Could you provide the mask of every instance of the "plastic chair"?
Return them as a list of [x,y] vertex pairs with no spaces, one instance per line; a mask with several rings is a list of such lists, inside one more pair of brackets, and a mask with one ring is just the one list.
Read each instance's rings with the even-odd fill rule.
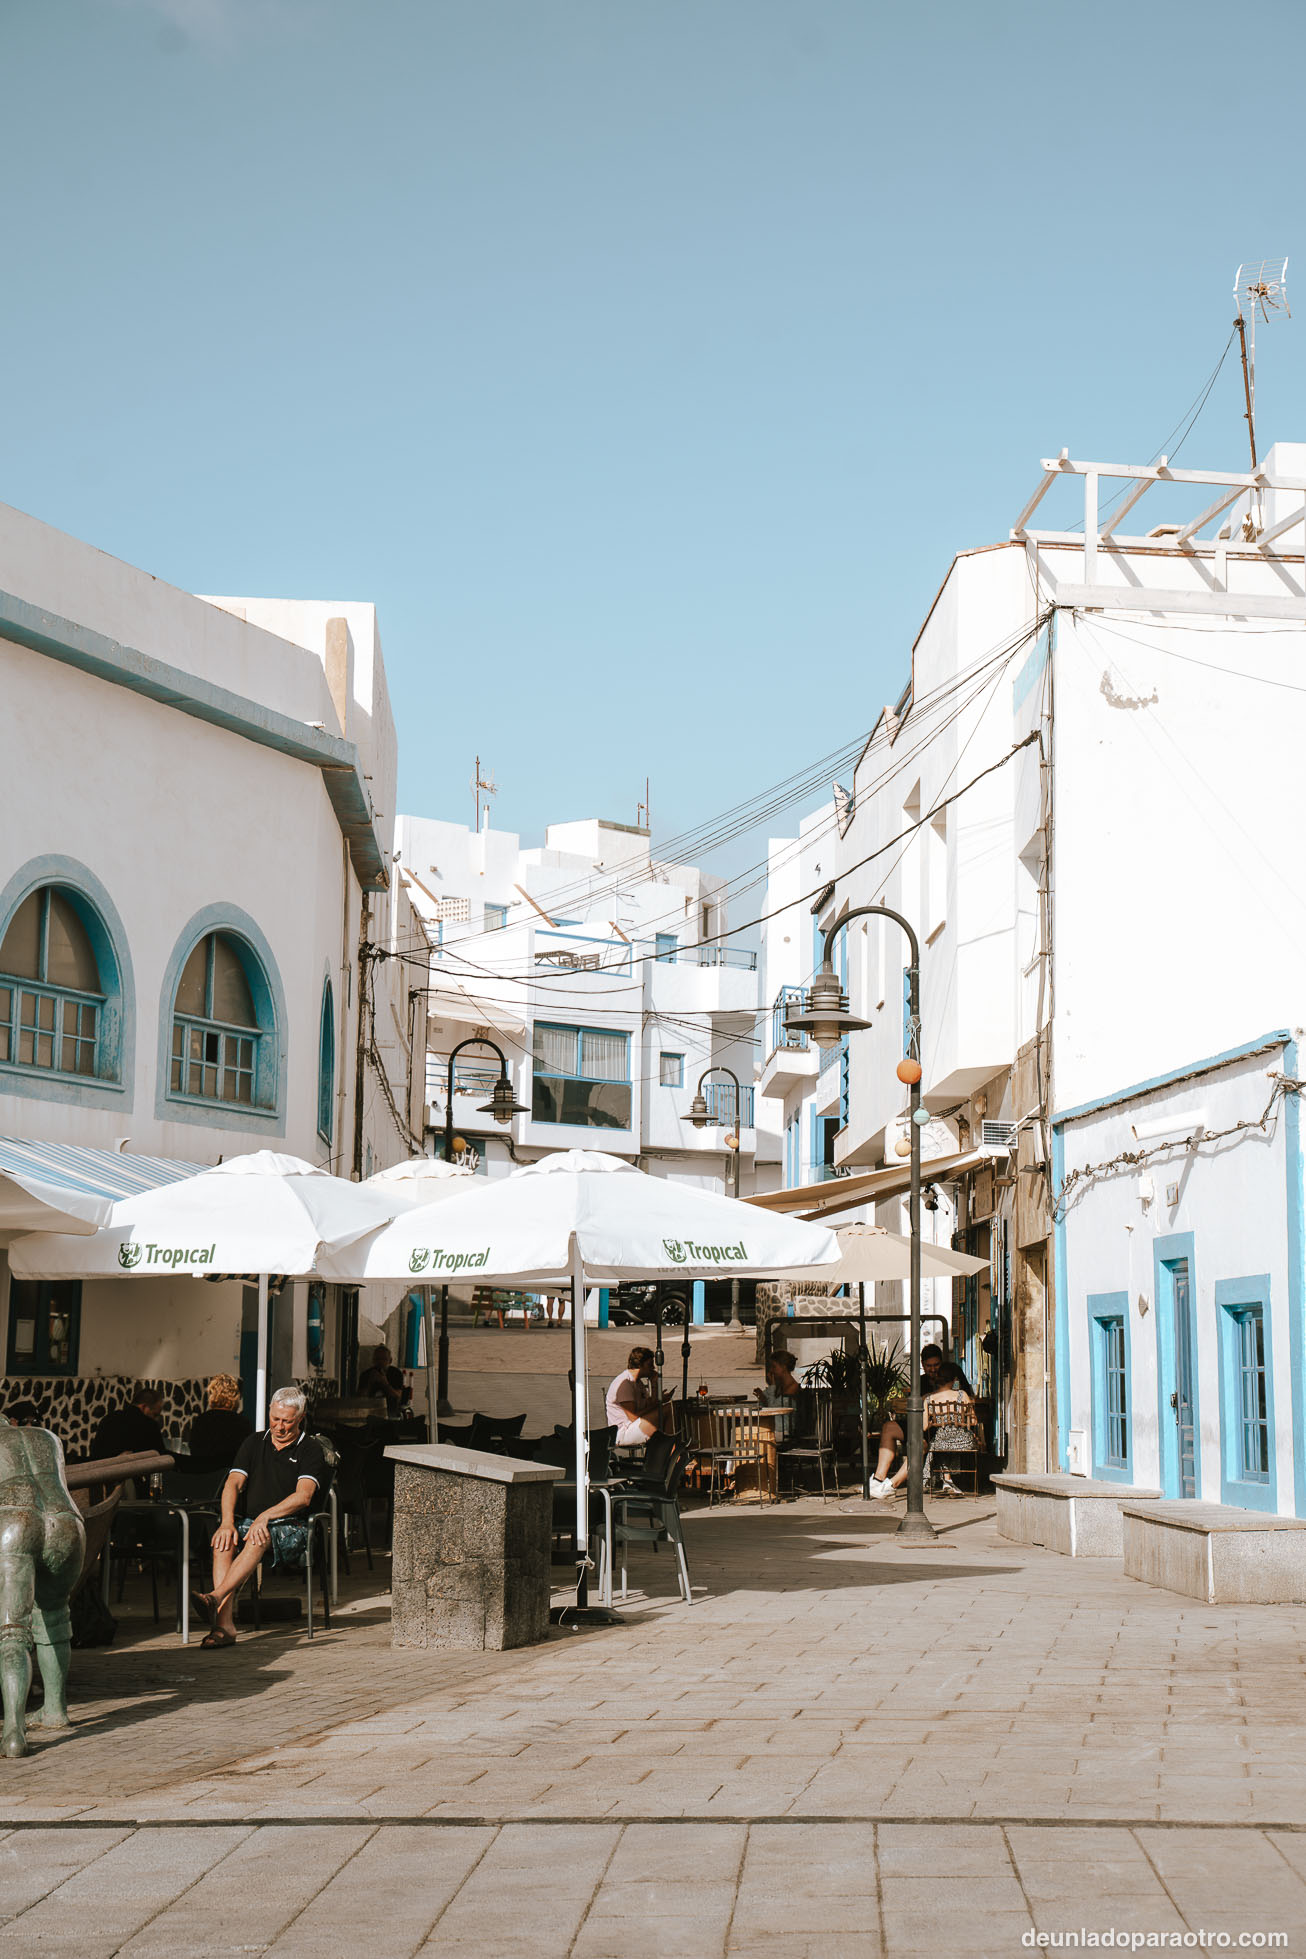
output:
[[526,1419],[525,1413],[511,1418],[497,1418],[473,1413],[470,1434],[470,1447],[474,1450],[497,1454],[513,1454],[511,1446],[520,1438]]

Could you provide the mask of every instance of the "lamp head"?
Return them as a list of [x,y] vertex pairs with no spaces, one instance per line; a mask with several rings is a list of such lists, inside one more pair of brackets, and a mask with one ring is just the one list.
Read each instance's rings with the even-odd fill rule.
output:
[[511,1123],[514,1113],[527,1113],[526,1105],[518,1103],[514,1098],[511,1082],[505,1072],[496,1083],[489,1103],[477,1112],[489,1114],[495,1122],[505,1126]]
[[700,1085],[695,1095],[688,1111],[688,1119],[692,1126],[700,1130],[707,1126],[711,1119],[706,1100]]
[[823,1049],[837,1047],[844,1034],[869,1028],[873,1023],[850,1013],[847,998],[831,966],[827,962],[815,976],[807,993],[804,1010],[797,1013],[790,1011],[785,1014],[786,1028],[810,1033],[817,1046]]

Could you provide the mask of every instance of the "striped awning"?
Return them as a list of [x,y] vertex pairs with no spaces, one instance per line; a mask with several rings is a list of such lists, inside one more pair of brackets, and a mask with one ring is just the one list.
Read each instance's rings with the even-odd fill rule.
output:
[[207,1165],[15,1137],[0,1137],[0,1246],[22,1232],[44,1230],[89,1235],[109,1220],[113,1201],[194,1176]]

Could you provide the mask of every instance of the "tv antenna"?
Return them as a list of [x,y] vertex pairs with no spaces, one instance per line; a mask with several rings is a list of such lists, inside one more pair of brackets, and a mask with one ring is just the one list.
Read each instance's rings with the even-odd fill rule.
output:
[[1287,257],[1246,262],[1238,267],[1232,292],[1237,306],[1235,325],[1240,341],[1252,472],[1256,471],[1258,464],[1255,430],[1255,332],[1257,316],[1268,322],[1272,313],[1281,311],[1290,317],[1286,289]]
[[637,804],[636,819],[636,828],[651,829],[650,790],[650,780],[646,775],[644,800]]
[[489,799],[498,793],[498,786],[491,774],[483,776],[481,759],[478,754],[475,759],[474,773],[469,785],[473,788],[475,800],[475,827],[478,834],[481,828],[482,816],[482,808],[481,797],[485,797],[485,816],[488,823],[489,811]]

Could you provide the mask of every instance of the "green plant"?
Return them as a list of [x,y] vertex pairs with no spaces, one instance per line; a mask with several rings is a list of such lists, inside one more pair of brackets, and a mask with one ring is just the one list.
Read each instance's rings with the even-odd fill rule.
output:
[[872,1343],[868,1343],[866,1374],[867,1400],[883,1406],[908,1392],[909,1378],[899,1343],[895,1342],[891,1347],[887,1345],[878,1349]]
[[829,1353],[804,1369],[803,1380],[806,1385],[825,1388],[841,1393],[858,1393],[860,1389],[858,1356],[840,1346],[831,1349]]

